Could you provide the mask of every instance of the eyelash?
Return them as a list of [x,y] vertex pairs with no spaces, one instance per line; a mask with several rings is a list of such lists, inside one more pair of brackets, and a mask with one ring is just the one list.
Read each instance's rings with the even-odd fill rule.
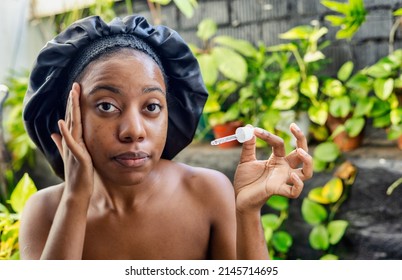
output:
[[[113,112],[117,110],[119,110],[116,106],[111,103],[107,102],[102,102],[98,104],[97,103],[97,108],[102,112],[109,113]],[[112,111],[110,111],[100,108],[105,105],[109,105],[111,107],[108,109],[113,108],[115,109]]]
[[[99,102],[96,107],[102,112],[105,113],[111,113],[119,110],[116,106],[109,102]],[[145,111],[146,111],[152,114],[158,113],[162,110],[162,106],[160,104],[156,103],[151,103],[145,106]],[[111,107],[107,109],[105,109],[101,107],[106,105]],[[155,112],[155,109],[156,111],[158,107],[159,111]],[[111,111],[109,110],[113,108],[115,108]]]
[[158,109],[159,108],[158,114],[161,110],[162,108],[162,106],[160,104],[156,103],[151,103],[149,104],[145,107],[148,112],[155,113],[155,109],[157,108],[154,108],[154,110],[152,110],[148,107],[152,107],[150,106],[155,107],[155,105]]

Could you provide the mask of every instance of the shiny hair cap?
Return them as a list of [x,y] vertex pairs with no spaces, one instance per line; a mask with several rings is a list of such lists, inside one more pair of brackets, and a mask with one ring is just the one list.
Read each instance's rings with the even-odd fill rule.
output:
[[[177,32],[165,26],[151,26],[143,16],[133,15],[122,19],[116,18],[109,23],[104,22],[99,16],[93,16],[82,19],[74,23],[50,41],[46,45],[40,52],[35,62],[30,76],[28,88],[24,101],[23,116],[24,124],[28,134],[45,156],[55,172],[59,177],[64,178],[64,167],[62,159],[56,146],[51,137],[51,133],[60,133],[57,123],[59,119],[64,119],[65,115],[67,95],[75,78],[85,67],[89,63],[109,50],[118,47],[128,47],[147,53],[157,62],[167,79],[168,129],[166,143],[161,157],[169,160],[173,158],[192,141],[208,94],[204,85],[198,63],[188,46]],[[100,51],[93,51],[90,46],[100,46],[99,42],[105,42],[106,47],[99,47]]]

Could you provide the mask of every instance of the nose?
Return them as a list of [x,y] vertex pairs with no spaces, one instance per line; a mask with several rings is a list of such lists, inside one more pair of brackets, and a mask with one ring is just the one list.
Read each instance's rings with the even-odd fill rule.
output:
[[123,142],[127,143],[134,142],[140,142],[144,140],[145,138],[145,130],[143,121],[141,117],[141,114],[137,113],[128,113],[127,111],[127,114],[123,115],[121,119],[121,122],[119,126],[119,131],[118,135],[120,141]]

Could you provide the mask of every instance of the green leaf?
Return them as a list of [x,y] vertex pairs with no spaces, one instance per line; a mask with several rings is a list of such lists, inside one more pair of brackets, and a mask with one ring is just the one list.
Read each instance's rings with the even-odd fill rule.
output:
[[289,44],[281,44],[273,46],[268,47],[266,50],[269,52],[275,52],[288,51],[292,52],[298,49],[296,45],[292,43],[287,43]]
[[374,80],[374,91],[377,96],[382,100],[387,100],[393,91],[394,85],[394,81],[392,78],[384,79],[379,79],[381,78]]
[[191,0],[173,0],[176,5],[183,14],[188,18],[192,18],[194,14],[194,9],[197,5],[195,4],[198,2]]
[[345,62],[338,71],[337,75],[338,79],[342,81],[345,81],[349,78],[352,73],[354,67],[354,63],[351,61],[347,61],[349,62]]
[[392,125],[397,125],[401,123],[402,125],[402,107],[398,107],[396,108],[391,110],[390,114],[390,118]]
[[402,8],[400,8],[395,11],[393,13],[394,16],[402,16]]
[[8,208],[4,205],[0,203],[0,213],[9,214],[9,212]]
[[363,98],[359,99],[356,105],[353,113],[353,117],[358,117],[369,116],[370,113],[374,105],[374,101],[372,99],[366,98]]
[[323,171],[327,168],[328,164],[327,162],[321,161],[318,159],[314,158],[313,163],[313,169],[315,172],[319,172]]
[[297,26],[291,29],[286,32],[279,35],[279,38],[284,39],[293,40],[308,39],[313,31],[313,27],[309,25],[300,25],[302,26]]
[[324,125],[326,122],[327,121],[329,108],[327,103],[323,102],[324,103],[320,103],[319,107],[313,106],[309,107],[308,112],[309,117],[311,121],[320,125]]
[[217,36],[219,37],[215,37],[213,41],[217,44],[230,48],[231,48],[235,50],[241,54],[247,57],[253,57],[257,56],[258,51],[257,50],[249,41],[236,39],[232,37],[228,36]]
[[323,222],[326,219],[328,215],[326,209],[321,205],[306,198],[304,198],[302,204],[302,215],[304,219],[308,224],[313,225],[319,224]]
[[286,110],[290,109],[295,105],[296,105],[299,99],[299,96],[296,90],[282,90],[276,97],[272,104],[272,108],[280,110]]
[[283,196],[278,195],[274,195],[270,197],[266,203],[267,205],[276,210],[280,211],[287,210],[289,206],[289,199]]
[[327,227],[329,236],[329,240],[330,244],[334,245],[338,243],[342,238],[343,237],[348,226],[348,222],[343,220],[336,220],[330,222]]
[[366,97],[371,90],[372,88],[372,79],[368,77],[368,76],[361,73],[357,73],[350,78],[346,84],[346,86],[353,90],[353,91],[357,93],[362,97]]
[[274,232],[274,230],[278,229],[281,224],[281,222],[278,216],[274,214],[265,214],[261,216],[261,221],[264,229],[267,228],[271,228]]
[[340,151],[338,147],[335,143],[331,142],[325,142],[318,145],[317,145],[314,151],[314,158],[316,158],[321,161],[330,163],[334,161],[339,157],[340,153]]
[[327,254],[323,255],[320,259],[321,260],[338,260],[339,258],[339,257],[333,254]]
[[343,85],[342,82],[336,79],[329,79],[325,81],[324,86],[322,89],[323,93],[330,97],[339,97],[345,94],[346,93],[346,89]]
[[387,134],[387,139],[392,140],[394,140],[398,138],[402,135],[402,124],[400,125],[394,125],[390,126],[388,131]]
[[390,115],[385,115],[381,116],[373,118],[373,127],[378,128],[385,128],[391,125]]
[[156,3],[162,5],[167,5],[172,1],[170,0],[150,0],[151,2]]
[[264,237],[267,243],[271,240],[273,235],[273,231],[272,228],[268,227],[267,227],[265,228],[264,229]]
[[217,64],[218,68],[223,75],[228,78],[241,83],[244,83],[247,77],[248,72],[247,68],[247,64],[244,58],[240,55],[234,51],[230,49],[222,47],[216,47],[212,50],[212,54]]
[[353,118],[347,119],[344,125],[347,132],[350,137],[355,137],[359,135],[363,129],[365,125],[365,119],[362,117],[358,117],[360,118]]
[[315,50],[317,51],[306,52],[306,53],[303,58],[304,62],[309,63],[324,59],[325,57],[325,56],[321,51]]
[[368,75],[373,77],[376,78],[386,78],[392,75],[392,67],[389,63],[385,63],[379,62],[371,66],[365,70]]
[[341,97],[337,97],[330,101],[329,107],[329,111],[332,116],[337,117],[345,118],[350,112],[351,110],[351,104],[349,96],[339,96]]
[[326,7],[336,12],[344,14],[347,14],[349,10],[349,8],[348,4],[344,3],[340,3],[335,1],[330,1],[324,0],[320,2],[320,3]]
[[379,117],[386,115],[389,115],[390,109],[391,111],[390,104],[386,101],[384,101],[377,98],[373,99],[372,99],[374,103],[370,114],[370,117],[376,118]]
[[273,247],[279,252],[286,253],[288,252],[293,243],[293,240],[289,233],[288,233],[284,231],[277,231],[279,232],[274,232],[272,240]]
[[325,16],[325,20],[330,22],[331,24],[331,25],[335,26],[339,26],[343,24],[345,22],[345,18],[341,16],[331,15],[327,15],[329,16]]
[[204,82],[207,86],[211,86],[216,83],[216,82],[218,78],[218,69],[213,56],[208,54],[202,54],[197,57]]
[[300,89],[301,93],[305,95],[311,99],[311,98],[315,98],[317,95],[319,86],[319,82],[317,77],[313,75],[311,75],[307,77],[307,79],[301,82]]
[[218,101],[215,96],[209,95],[209,96],[204,107],[203,113],[211,113],[220,111],[221,107]]
[[312,248],[316,250],[327,250],[329,246],[329,239],[328,232],[324,225],[319,224],[321,225],[316,225],[312,230],[309,236],[309,241]]
[[337,202],[341,196],[343,192],[343,184],[341,179],[337,177],[334,177],[329,181],[325,184],[322,190],[322,196],[332,203]]
[[17,213],[21,213],[24,207],[26,202],[32,194],[33,195],[36,191],[37,193],[37,189],[34,183],[27,173],[25,173],[21,179],[17,184],[10,197],[10,204],[15,212]]
[[313,189],[308,193],[308,198],[313,201],[322,204],[329,204],[330,202],[327,198],[322,195],[322,193],[323,187],[317,187]]
[[217,30],[217,26],[215,22],[211,19],[210,18],[206,18],[199,23],[197,33],[197,37],[199,37],[202,41],[206,41],[216,34]]
[[301,79],[301,77],[300,72],[296,71],[295,69],[291,68],[292,69],[285,70],[282,74],[279,84],[280,91],[284,91],[288,89],[296,89]]

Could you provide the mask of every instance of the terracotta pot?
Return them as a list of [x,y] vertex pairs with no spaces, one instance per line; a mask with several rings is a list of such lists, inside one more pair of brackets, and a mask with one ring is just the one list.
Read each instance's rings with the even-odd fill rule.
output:
[[397,142],[398,148],[402,150],[402,135],[398,137]]
[[[340,133],[333,139],[334,143],[338,146],[341,151],[344,152],[350,151],[360,147],[363,141],[364,132],[364,128],[361,133],[355,137],[351,137],[346,133],[348,132],[344,131]],[[337,118],[330,115],[329,115],[326,123],[331,133],[335,131],[336,128],[340,125],[345,123],[348,118]]]
[[[242,126],[242,123],[239,121],[233,121],[235,122],[230,122],[223,124],[216,125],[213,127],[213,131],[215,139],[235,134],[235,132],[237,128]],[[231,141],[218,145],[218,147],[223,148],[231,148],[240,146],[240,143],[237,141]]]

